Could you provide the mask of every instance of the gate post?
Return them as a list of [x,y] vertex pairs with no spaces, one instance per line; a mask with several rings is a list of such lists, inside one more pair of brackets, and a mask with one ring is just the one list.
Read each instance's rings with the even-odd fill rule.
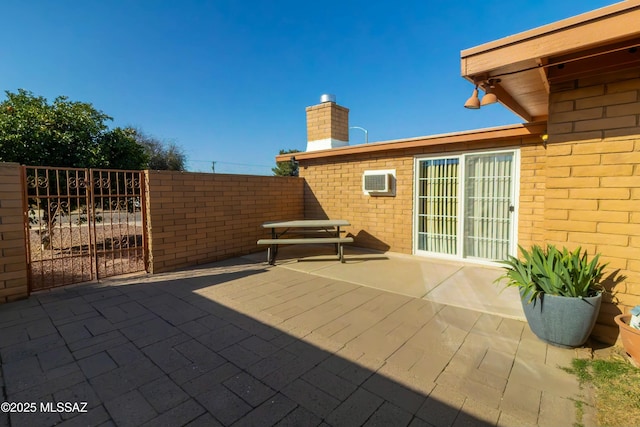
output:
[[16,163],[0,163],[0,303],[8,302],[28,297],[29,293],[28,280],[27,255],[25,228],[23,173],[22,167]]

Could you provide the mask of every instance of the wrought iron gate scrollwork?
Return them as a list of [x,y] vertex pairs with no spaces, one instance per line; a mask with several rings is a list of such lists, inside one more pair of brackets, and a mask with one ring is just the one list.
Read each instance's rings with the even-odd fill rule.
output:
[[24,182],[25,229],[27,237],[31,291],[88,281],[111,276],[146,270],[147,247],[146,232],[145,192],[142,171],[37,167],[23,166]]

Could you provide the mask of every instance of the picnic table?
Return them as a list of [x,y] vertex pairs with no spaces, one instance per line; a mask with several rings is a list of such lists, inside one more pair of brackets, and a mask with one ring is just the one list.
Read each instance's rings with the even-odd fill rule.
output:
[[[279,245],[318,244],[334,244],[339,260],[344,264],[344,254],[343,243],[351,243],[354,241],[352,237],[340,237],[341,227],[349,226],[351,224],[346,220],[295,220],[291,221],[274,221],[266,222],[261,226],[267,229],[271,229],[271,239],[259,239],[257,245],[269,245],[267,253],[267,260],[269,264],[274,265]],[[293,235],[300,237],[289,237]]]

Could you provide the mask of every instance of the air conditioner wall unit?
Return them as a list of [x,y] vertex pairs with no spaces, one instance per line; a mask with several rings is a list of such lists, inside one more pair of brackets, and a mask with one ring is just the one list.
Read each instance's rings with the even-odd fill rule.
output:
[[381,173],[377,174],[364,175],[364,191],[371,192],[389,192],[389,174],[385,173]]
[[366,170],[363,175],[363,190],[364,194],[373,196],[374,195],[395,195],[395,170]]

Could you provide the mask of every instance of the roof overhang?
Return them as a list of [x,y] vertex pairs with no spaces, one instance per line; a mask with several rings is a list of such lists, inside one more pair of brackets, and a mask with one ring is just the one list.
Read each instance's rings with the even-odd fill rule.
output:
[[548,98],[551,84],[586,76],[640,65],[640,0],[629,0],[599,9],[462,51],[461,56],[461,75],[472,83],[479,84],[491,78],[499,78],[500,82],[494,88],[500,102],[528,122],[546,120],[548,116]]
[[459,143],[472,144],[478,145],[483,142],[488,142],[492,144],[508,141],[509,144],[515,140],[521,142],[540,143],[540,136],[546,132],[546,122],[536,123],[518,124],[451,133],[404,139],[349,146],[317,151],[283,154],[276,157],[277,162],[290,161],[293,156],[297,160],[304,160],[342,156],[385,152]]

